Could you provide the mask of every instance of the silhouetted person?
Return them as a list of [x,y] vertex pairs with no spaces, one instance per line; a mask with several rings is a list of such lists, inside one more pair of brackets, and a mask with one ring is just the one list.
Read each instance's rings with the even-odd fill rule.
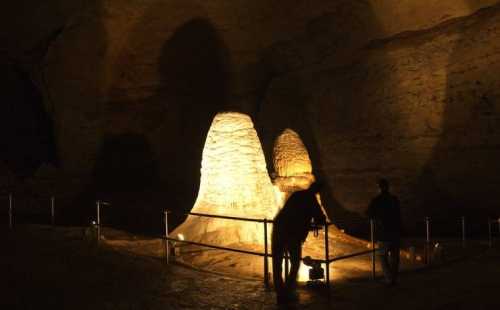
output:
[[401,224],[400,213],[400,203],[398,198],[389,192],[389,182],[385,179],[380,179],[378,183],[380,190],[380,194],[375,197],[371,202],[368,209],[368,216],[375,221],[376,229],[375,234],[380,250],[379,255],[381,259],[381,263],[386,283],[392,285],[396,283],[399,269],[400,251],[400,228]]
[[[314,223],[320,225],[325,223],[325,217],[316,198],[316,194],[320,189],[320,183],[313,183],[307,190],[297,191],[292,194],[274,219],[272,235],[273,275],[273,279],[278,299],[278,303],[282,303],[292,296],[292,292],[296,285],[298,271],[300,264],[302,248],[302,244],[305,240],[311,227],[311,223],[314,218]],[[282,265],[285,253],[290,255],[291,265],[290,273],[286,277],[286,283],[283,282],[282,273]]]

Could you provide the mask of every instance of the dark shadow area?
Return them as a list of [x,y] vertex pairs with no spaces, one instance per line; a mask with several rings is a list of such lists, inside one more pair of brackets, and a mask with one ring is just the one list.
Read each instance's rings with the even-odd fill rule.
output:
[[[206,137],[213,118],[217,113],[226,110],[237,110],[228,103],[230,68],[229,55],[224,43],[209,20],[199,18],[192,20],[180,26],[164,45],[160,59],[160,71],[163,88],[159,90],[158,97],[177,107],[166,113],[175,113],[176,124],[171,124],[178,128],[169,127],[177,136],[171,136],[170,142],[164,144],[162,151],[164,158],[164,178],[167,182],[165,193],[169,200],[164,202],[171,209],[179,213],[189,212],[194,204],[199,188],[202,152]],[[174,225],[179,224],[184,217],[173,214]]]
[[[290,128],[297,132],[301,138],[310,156],[313,168],[313,173],[324,185],[321,191],[322,201],[330,218],[334,224],[345,229],[348,233],[353,234],[362,235],[367,232],[364,226],[365,220],[357,214],[346,209],[334,194],[336,180],[335,176],[328,173],[324,168],[324,160],[328,161],[332,158],[323,158],[319,149],[320,141],[318,138],[318,133],[314,131],[314,127],[311,123],[311,116],[308,111],[307,102],[308,102],[307,91],[303,87],[298,80],[294,80],[294,85],[290,88],[294,90],[291,96],[294,100],[287,100],[286,107],[280,106],[278,111],[271,112],[265,108],[264,111],[272,115],[277,116],[286,109],[286,118],[268,116],[267,122],[271,122],[265,128],[261,128],[259,132],[261,137],[268,167],[268,171],[274,171],[272,155],[273,151],[274,141],[286,128]],[[323,153],[323,156],[328,156],[328,154]]]
[[[139,133],[149,140],[151,153],[157,162],[156,175],[158,182],[147,184],[141,189],[136,191],[150,196],[147,208],[151,208],[150,217],[147,221],[150,227],[142,227],[143,231],[162,230],[162,215],[165,208],[172,211],[169,226],[173,229],[185,219],[184,213],[189,212],[194,204],[198,192],[202,153],[206,137],[213,118],[219,111],[237,109],[228,104],[228,98],[230,78],[230,63],[228,51],[217,31],[208,19],[196,18],[179,25],[170,33],[165,33],[163,42],[158,38],[145,42],[144,35],[151,20],[161,24],[162,14],[166,14],[164,5],[153,5],[145,15],[143,20],[129,33],[128,46],[119,57],[116,70],[124,76],[132,76],[142,69],[143,60],[136,64],[132,51],[138,54],[147,52],[140,49],[146,44],[161,44],[159,59],[155,58],[158,76],[149,77],[158,85],[153,94],[147,98],[131,99],[122,91],[122,87],[128,87],[128,82],[118,77],[111,89],[121,101],[107,103],[110,121],[105,130],[109,132],[131,131]],[[130,204],[127,208],[130,218],[147,206]],[[115,123],[120,123],[121,129],[116,129]],[[164,24],[168,26],[171,21],[166,19]],[[138,85],[144,81],[137,81]]]
[[135,232],[158,233],[161,225],[155,223],[160,217],[155,210],[155,193],[159,187],[158,162],[147,139],[144,135],[132,133],[105,136],[99,149],[89,185],[78,198],[83,206],[76,210],[72,210],[71,215],[67,215],[79,223],[84,225],[96,220],[96,201],[100,200],[110,204],[101,204],[101,223],[105,226],[110,226]]
[[155,217],[152,200],[152,190],[158,186],[158,162],[154,155],[149,142],[145,136],[137,134],[108,135],[104,138],[97,157],[93,173],[92,192],[96,200],[111,202],[111,206],[103,206],[103,223],[116,227],[136,231],[151,231],[152,221]]
[[56,196],[56,224],[61,225],[89,225],[91,219],[95,219],[95,188],[90,185],[92,169],[102,132],[100,126],[103,117],[102,102],[104,97],[102,91],[106,76],[105,72],[108,47],[107,29],[104,24],[105,14],[102,1],[91,0],[67,3],[48,1],[42,15],[37,18],[50,20],[56,24],[53,31],[45,35],[46,49],[33,69],[39,86],[43,90],[44,100],[54,117],[54,124],[60,157],[60,166],[53,174],[53,178],[48,180],[52,185],[43,187],[43,180],[37,180],[32,189],[44,196],[39,205],[47,211],[51,194]]
[[150,187],[158,181],[157,161],[154,157],[150,144],[143,135],[133,134],[122,134],[120,135],[104,137],[103,142],[97,157],[93,175],[95,182],[97,196],[103,199],[108,199],[107,194],[112,193],[136,191],[141,191]]
[[[367,121],[372,114],[376,113],[376,103],[369,102],[360,95],[360,89],[382,88],[391,81],[378,79],[376,82],[366,77],[371,68],[358,60],[352,67],[338,67],[342,61],[350,62],[351,54],[363,45],[368,34],[372,37],[381,33],[379,23],[369,3],[365,1],[338,1],[335,9],[309,21],[307,25],[305,34],[288,41],[278,42],[263,53],[261,63],[265,68],[265,76],[259,89],[266,93],[259,96],[264,99],[257,106],[257,123],[269,171],[273,171],[272,162],[272,152],[274,140],[286,127],[295,130],[301,137],[309,153],[313,167],[313,173],[326,184],[322,194],[322,200],[332,221],[350,234],[361,235],[366,234],[368,226],[366,218],[353,210],[359,209],[361,197],[366,197],[366,188],[359,186],[366,181],[356,181],[373,175],[364,175],[362,170],[358,176],[349,166],[343,166],[346,162],[350,165],[366,151],[356,146],[356,141],[362,140],[364,136],[388,129],[387,123],[379,124]],[[371,150],[375,168],[383,170],[381,151],[376,146]],[[368,199],[360,204],[370,203]],[[343,142],[339,146],[336,141]],[[384,61],[383,54],[380,61]]]
[[58,165],[58,159],[52,119],[45,110],[41,94],[30,78],[29,74],[16,65],[1,65],[0,70],[0,83],[3,89],[0,99],[1,103],[0,108],[0,153],[1,159],[14,174],[21,178],[32,176],[42,163]]
[[497,48],[488,43],[498,37],[488,30],[497,25],[500,12],[500,6],[483,9],[462,21],[457,30],[462,37],[456,43],[448,61],[447,96],[443,117],[442,130],[439,141],[434,147],[432,155],[418,181],[415,195],[421,197],[419,217],[429,216],[435,220],[434,230],[437,234],[448,235],[460,233],[459,222],[461,216],[466,216],[468,233],[474,236],[487,234],[487,217],[496,217],[500,215],[498,205],[498,189],[500,185],[500,160],[500,80],[496,72],[500,71]]

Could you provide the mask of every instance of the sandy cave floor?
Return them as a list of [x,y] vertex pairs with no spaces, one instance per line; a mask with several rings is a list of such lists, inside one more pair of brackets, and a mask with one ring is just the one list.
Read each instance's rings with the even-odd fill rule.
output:
[[[158,247],[158,256],[161,251],[161,242],[131,237],[120,242],[122,247],[105,245],[97,247],[93,241],[84,240],[83,228],[54,228],[46,226],[21,226],[12,231],[4,231],[4,253],[1,258],[3,288],[0,309],[276,309],[274,292],[265,290],[261,280],[244,279],[236,275],[223,275],[199,270],[176,264],[166,265],[163,259],[150,257],[156,250],[146,255],[139,255],[132,253],[142,248],[152,249],[155,243]],[[342,309],[378,308],[393,309],[454,309],[492,309],[499,306],[498,290],[500,286],[499,241],[496,249],[476,251],[473,255],[432,268],[419,269],[402,273],[400,285],[393,287],[386,287],[377,281],[365,279],[334,279],[329,294],[323,289],[310,289],[303,286],[299,288],[299,302],[290,307],[300,309],[323,309],[327,306]],[[137,245],[127,249],[126,243]],[[106,239],[111,240],[112,232]],[[121,234],[115,233],[115,239]]]

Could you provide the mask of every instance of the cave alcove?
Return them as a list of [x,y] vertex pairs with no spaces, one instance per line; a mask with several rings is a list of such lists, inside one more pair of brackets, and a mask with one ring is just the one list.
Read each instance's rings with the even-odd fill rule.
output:
[[12,173],[21,179],[32,177],[42,164],[59,165],[58,159],[53,120],[45,108],[42,95],[31,79],[29,74],[20,65],[8,64],[0,67],[1,76],[0,81],[2,88],[0,111],[0,123],[1,159]]

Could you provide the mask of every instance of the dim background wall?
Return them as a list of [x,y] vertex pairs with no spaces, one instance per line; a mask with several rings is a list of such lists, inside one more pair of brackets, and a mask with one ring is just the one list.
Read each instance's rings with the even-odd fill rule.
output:
[[[222,109],[238,110],[252,115],[269,162],[273,139],[287,126],[299,132],[311,154],[316,173],[328,181],[327,202],[334,217],[348,220],[358,218],[376,191],[374,182],[378,176],[388,176],[405,204],[404,216],[408,223],[421,216],[469,212],[493,213],[498,210],[496,192],[500,179],[496,173],[499,145],[498,88],[499,34],[500,16],[497,1],[434,0],[342,1],[243,1],[138,0],[38,1],[21,0],[7,5],[0,20],[3,62],[27,72],[42,95],[44,107],[52,121],[58,160],[27,178],[5,178],[3,191],[23,187],[35,192],[42,189],[73,194],[75,219],[90,216],[89,206],[93,199],[101,197],[119,202],[113,212],[130,226],[132,213],[137,217],[138,229],[154,225],[152,217],[165,207],[185,212],[192,206],[198,189],[201,154],[205,136],[213,116]],[[12,175],[9,165],[2,165],[5,174]]]

